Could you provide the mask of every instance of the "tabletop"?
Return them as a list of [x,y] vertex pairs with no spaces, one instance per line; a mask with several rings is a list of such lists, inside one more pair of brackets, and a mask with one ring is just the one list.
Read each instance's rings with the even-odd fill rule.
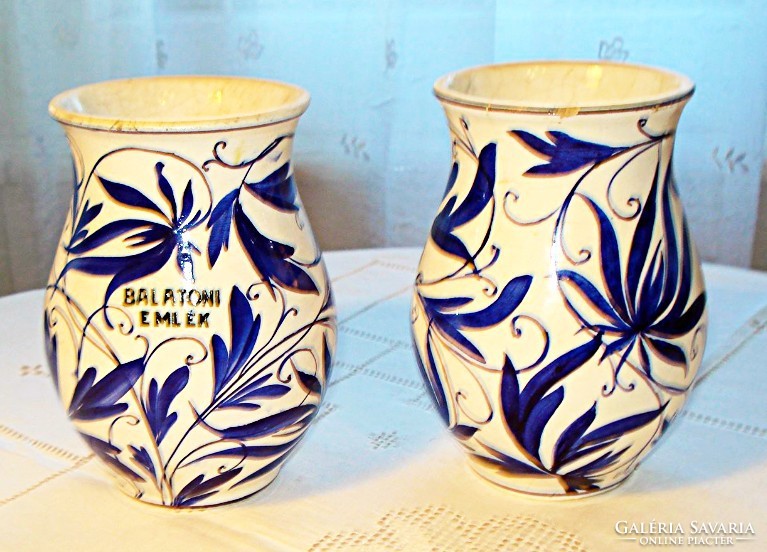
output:
[[338,306],[339,338],[332,379],[316,423],[273,484],[249,499],[229,505],[199,510],[174,510],[142,504],[121,494],[72,428],[54,391],[44,360],[42,329],[42,289],[0,298],[0,550],[102,550],[119,551],[276,550],[539,551],[630,551],[665,547],[767,550],[767,377],[764,372],[767,347],[767,274],[716,265],[704,265],[711,319],[703,367],[686,408],[660,444],[625,484],[603,495],[565,502],[523,497],[484,481],[470,471],[463,453],[439,421],[418,372],[409,339],[410,294],[419,253],[416,249],[369,249],[325,254]]

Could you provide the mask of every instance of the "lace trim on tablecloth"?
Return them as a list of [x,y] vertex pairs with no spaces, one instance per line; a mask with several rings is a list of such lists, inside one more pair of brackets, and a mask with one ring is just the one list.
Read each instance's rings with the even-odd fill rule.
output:
[[410,551],[445,551],[484,552],[490,550],[537,552],[554,550],[565,552],[586,552],[582,542],[576,535],[563,531],[544,521],[525,516],[510,515],[496,516],[483,520],[476,520],[456,512],[444,506],[431,505],[417,508],[392,510],[380,518],[369,532],[349,531],[328,533],[308,548],[308,552],[345,551],[351,550]]

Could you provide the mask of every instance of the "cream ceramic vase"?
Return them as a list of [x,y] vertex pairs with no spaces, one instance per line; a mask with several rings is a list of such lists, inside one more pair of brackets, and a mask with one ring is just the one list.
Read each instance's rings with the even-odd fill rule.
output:
[[699,259],[691,240],[670,168],[677,121],[694,88],[685,76],[654,68],[621,64],[580,62],[543,62],[488,66],[456,72],[438,80],[434,89],[446,113],[453,146],[453,165],[447,188],[421,259],[412,308],[412,327],[417,356],[441,417],[466,450],[475,471],[492,482],[526,494],[553,497],[580,496],[609,489],[624,480],[651,449],[683,405],[701,361],[705,341],[706,299]]
[[296,86],[255,79],[212,77],[160,77],[99,83],[65,92],[52,100],[49,111],[65,130],[75,161],[74,194],[46,291],[45,332],[50,365],[62,402],[77,430],[114,474],[124,492],[150,503],[177,507],[208,506],[244,498],[271,483],[317,413],[328,378],[335,339],[335,316],[327,275],[292,177],[291,150],[298,118],[308,106],[309,94]]

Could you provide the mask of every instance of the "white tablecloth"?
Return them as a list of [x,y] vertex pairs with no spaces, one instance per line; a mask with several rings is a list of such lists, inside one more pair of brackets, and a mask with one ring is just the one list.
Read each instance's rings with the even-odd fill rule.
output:
[[[330,388],[318,420],[273,485],[246,501],[211,509],[180,511],[144,505],[120,494],[70,426],[51,384],[42,349],[42,290],[0,298],[0,550],[68,551],[327,550],[487,551],[492,550],[632,551],[658,547],[661,538],[701,539],[700,524],[738,523],[741,534],[730,533],[733,550],[767,550],[767,274],[706,265],[711,321],[704,366],[690,403],[665,439],[625,485],[610,493],[577,501],[553,502],[524,498],[485,482],[470,471],[460,450],[438,420],[418,374],[409,340],[409,302],[418,254],[415,249],[379,249],[328,253],[326,257],[339,308],[339,343]],[[623,534],[615,530],[642,523],[646,534]],[[658,523],[673,524],[672,535],[658,530]],[[697,549],[716,548],[711,539]]]

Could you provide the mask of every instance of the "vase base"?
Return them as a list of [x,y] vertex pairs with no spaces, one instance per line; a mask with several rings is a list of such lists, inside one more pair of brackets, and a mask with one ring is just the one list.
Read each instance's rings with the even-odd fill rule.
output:
[[483,479],[527,498],[551,501],[567,501],[596,496],[613,490],[626,481],[632,472],[628,472],[620,477],[610,479],[604,482],[605,486],[599,487],[592,490],[566,490],[562,480],[552,475],[544,475],[540,476],[512,474],[500,467],[477,456],[471,455],[468,460],[468,464],[472,471]]
[[119,484],[118,487],[121,492],[131,498],[136,502],[165,509],[176,510],[182,510],[193,509],[198,510],[213,507],[223,506],[243,501],[265,490],[279,475],[280,469],[278,468],[266,474],[254,481],[252,485],[244,486],[242,492],[235,492],[231,491],[224,493],[217,493],[209,498],[199,503],[187,504],[176,504],[164,502],[161,497],[155,494],[151,495],[136,495],[136,488],[126,484]]

